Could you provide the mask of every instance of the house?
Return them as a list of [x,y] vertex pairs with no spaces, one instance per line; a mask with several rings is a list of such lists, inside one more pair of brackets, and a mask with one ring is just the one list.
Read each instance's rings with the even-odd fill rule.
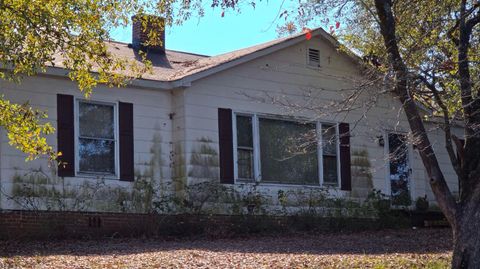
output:
[[[28,102],[36,108],[46,110],[57,133],[48,137],[49,143],[62,152],[61,160],[65,165],[53,166],[44,158],[25,163],[25,155],[8,145],[5,131],[1,129],[0,164],[0,210],[58,210],[100,212],[176,212],[175,197],[189,198],[196,207],[207,208],[215,213],[235,214],[228,199],[244,201],[251,194],[267,196],[262,202],[270,215],[280,208],[291,210],[302,206],[300,194],[319,193],[326,196],[362,201],[374,188],[391,197],[395,205],[410,206],[417,197],[434,198],[419,155],[408,142],[408,125],[399,101],[383,89],[366,85],[365,73],[358,58],[338,49],[338,41],[321,29],[312,30],[311,40],[300,34],[213,57],[169,50],[162,46],[148,48],[153,64],[152,72],[122,88],[97,87],[90,99],[86,99],[74,83],[67,78],[67,70],[52,66],[46,73],[25,78],[19,85],[0,80],[0,93],[13,102]],[[456,177],[446,154],[442,130],[432,121],[427,128],[450,188],[457,190]],[[134,24],[133,45],[115,42],[107,43],[115,54],[135,60],[143,37],[139,32],[139,25]],[[352,89],[363,89],[352,97]],[[454,132],[461,136],[461,128],[455,127]],[[216,189],[203,183],[212,183]],[[210,199],[217,194],[217,200]]]

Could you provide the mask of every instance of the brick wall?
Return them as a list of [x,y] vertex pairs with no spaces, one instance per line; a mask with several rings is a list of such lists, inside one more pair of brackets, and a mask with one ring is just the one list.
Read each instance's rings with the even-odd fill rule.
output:
[[226,237],[258,233],[282,233],[296,231],[328,231],[351,230],[365,230],[379,228],[378,221],[374,219],[337,218],[319,218],[304,216],[267,216],[245,215],[236,216],[222,215],[168,215],[121,213],[66,212],[38,211],[0,211],[0,239],[37,239],[60,238],[86,238],[146,236],[163,236],[170,237],[193,236]]
[[141,214],[103,213],[67,212],[26,211],[4,211],[0,213],[0,238],[69,238],[95,237],[108,236],[134,236],[153,232],[150,230],[158,219],[155,215]]

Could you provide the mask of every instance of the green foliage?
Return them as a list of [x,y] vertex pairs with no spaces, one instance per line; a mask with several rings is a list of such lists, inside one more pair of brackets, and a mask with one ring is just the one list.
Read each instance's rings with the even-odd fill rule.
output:
[[389,211],[391,207],[391,204],[390,197],[384,194],[379,190],[373,189],[369,194],[366,199],[365,203],[370,205],[377,210],[380,214],[385,213]]
[[395,210],[391,208],[392,204],[390,197],[384,194],[379,190],[374,189],[368,196],[365,202],[367,204],[371,207],[374,208],[377,214],[378,222],[377,221],[378,228],[404,228],[408,227],[411,223],[406,210]]
[[[115,27],[130,25],[132,15],[152,13],[166,18],[165,24],[171,24],[174,16],[178,15],[177,24],[189,17],[193,11],[185,11],[176,4],[185,1],[169,0],[146,1],[136,0],[94,0],[90,1],[74,0],[1,0],[0,5],[0,66],[0,79],[19,83],[24,76],[30,76],[45,72],[50,67],[60,67],[69,70],[68,76],[77,83],[79,89],[88,97],[97,85],[102,84],[112,87],[124,86],[131,80],[151,71],[151,63],[144,52],[139,53],[141,61],[131,60],[115,55],[107,41],[111,40],[109,32]],[[40,111],[32,109],[29,104],[15,104],[0,96],[0,126],[6,129],[11,144],[28,155],[28,161],[46,153],[51,159],[55,159],[56,155],[46,141],[45,136],[55,131],[50,124],[41,122],[47,115]],[[166,25],[157,18],[149,16],[137,16],[143,25],[154,24],[161,29]],[[149,38],[147,44],[158,45],[161,41],[158,31],[145,29]],[[201,7],[196,10],[201,13]]]
[[137,178],[132,187],[113,186],[105,182],[105,180],[99,178],[93,182],[89,181],[85,181],[80,184],[74,184],[66,183],[64,178],[56,177],[53,173],[50,175],[41,169],[36,169],[23,174],[16,173],[13,178],[13,189],[11,194],[2,193],[9,199],[13,201],[23,209],[28,210],[43,210],[78,211],[93,210],[111,212],[125,212],[148,213],[152,211],[153,200],[157,194],[155,185],[151,180],[142,178]]
[[[141,76],[150,66],[148,61],[141,65],[116,56],[109,50],[106,41],[110,40],[109,32],[113,27],[126,26],[131,22],[130,16],[150,12],[165,16],[170,23],[173,15],[171,5],[176,1],[130,1],[114,0],[104,1],[52,0],[29,1],[23,0],[6,0],[0,2],[0,31],[3,37],[0,46],[0,63],[8,68],[0,71],[0,78],[17,81],[24,75],[30,76],[45,71],[49,66],[54,67],[58,66],[68,69],[70,78],[78,83],[79,88],[88,96],[96,85],[100,83],[112,86],[120,86],[130,79]],[[156,31],[148,31],[149,43],[157,44],[161,41]],[[143,25],[150,23],[155,23],[160,26],[160,20],[146,16],[140,16]]]
[[[395,21],[395,34],[401,56],[411,74],[411,80],[412,96],[425,107],[431,109],[435,115],[443,115],[443,111],[436,98],[440,98],[445,105],[450,119],[463,117],[463,110],[458,78],[458,48],[454,41],[459,38],[458,18],[460,17],[460,1],[450,0],[444,1],[392,1],[392,10]],[[289,9],[285,10],[286,22],[295,26],[283,27],[283,29],[300,29],[313,23],[319,23],[326,28],[330,28],[332,34],[342,42],[341,50],[350,49],[362,57],[367,65],[387,75],[391,66],[385,47],[384,40],[380,33],[380,28],[374,0],[361,1],[335,0],[303,0]],[[480,40],[478,36],[478,29],[474,31],[469,46],[469,59],[471,63],[470,68],[472,85],[478,85],[480,69],[477,63],[480,58]],[[468,18],[477,17],[478,7],[475,1],[467,1]],[[427,83],[437,88],[440,96],[434,97]],[[473,87],[473,95],[478,96],[479,87]],[[341,26],[336,28],[336,21]],[[424,116],[428,119],[432,116]]]
[[54,129],[49,123],[42,123],[42,120],[47,118],[46,114],[38,110],[31,108],[28,103],[22,104],[14,104],[0,96],[0,124],[7,132],[7,136],[9,140],[9,144],[22,151],[27,154],[27,160],[31,160],[43,154],[49,155],[54,160],[56,156],[51,146],[49,146],[46,140],[45,135],[53,133]]

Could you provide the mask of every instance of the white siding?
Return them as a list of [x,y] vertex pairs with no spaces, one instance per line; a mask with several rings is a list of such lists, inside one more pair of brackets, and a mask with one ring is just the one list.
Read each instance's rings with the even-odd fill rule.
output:
[[[358,80],[359,69],[348,58],[337,53],[333,47],[320,39],[316,38],[221,72],[193,83],[185,92],[186,154],[193,153],[197,140],[204,136],[215,143],[214,148],[218,151],[218,127],[217,108],[230,108],[238,111],[286,115],[292,115],[285,106],[270,103],[269,98],[276,97],[296,103],[305,102],[305,91],[310,90],[316,104],[327,104],[332,101],[343,99],[345,92],[340,89],[351,89]],[[319,117],[315,113],[303,112],[293,112],[294,115],[339,122],[350,122],[352,134],[351,142],[352,150],[367,149],[373,175],[373,187],[386,193],[390,190],[388,178],[387,162],[384,147],[378,145],[377,136],[383,136],[387,130],[404,132],[408,131],[408,126],[399,101],[387,94],[378,95],[378,100],[373,108],[368,111],[363,108],[344,114],[333,114]],[[427,193],[429,199],[433,199],[420,158],[412,149],[411,157],[413,186],[412,194],[414,199]],[[320,48],[321,68],[315,69],[307,66],[306,51],[308,47]],[[455,190],[457,185],[452,182],[452,169],[442,148],[439,152],[439,158],[449,183]],[[280,189],[292,189],[287,185],[274,187],[260,184],[260,188],[271,190],[272,196]],[[368,91],[357,101],[360,105],[377,93]],[[435,132],[434,143],[442,145],[441,139]]]
[[[170,181],[172,176],[170,162],[172,147],[172,120],[168,117],[172,110],[172,100],[170,92],[165,91],[130,88],[109,88],[101,86],[93,90],[91,100],[110,102],[126,102],[133,103],[134,112],[134,159],[136,178],[148,172],[148,176],[154,180],[165,182]],[[25,78],[25,79],[19,84],[14,84],[3,81],[0,82],[0,93],[13,102],[20,103],[30,102],[33,107],[46,111],[48,115],[48,120],[55,128],[57,119],[56,97],[57,93],[73,95],[78,98],[85,98],[77,88],[76,84],[66,79],[41,76]],[[2,192],[1,209],[15,209],[20,207],[6,197],[12,194],[11,190],[14,183],[12,180],[15,175],[23,175],[40,168],[52,177],[51,171],[45,158],[25,163],[25,155],[9,145],[4,130],[2,130],[0,160],[0,176]],[[93,184],[98,180],[90,178],[66,178],[64,184],[69,185],[78,185],[88,181]],[[107,180],[106,185],[110,187],[120,186],[127,190],[132,188],[133,182],[121,182],[117,180]],[[48,143],[56,148],[56,134],[48,136]]]
[[[385,135],[386,131],[408,132],[408,126],[399,101],[387,94],[379,95],[375,106],[367,111],[364,106],[348,113],[320,115],[307,111],[290,111],[283,106],[260,100],[267,97],[286,99],[294,103],[310,102],[319,106],[327,106],[330,102],[343,100],[347,92],[341,89],[354,88],[360,77],[358,67],[347,57],[338,53],[332,46],[318,38],[299,44],[196,81],[188,88],[167,91],[131,88],[114,88],[98,87],[91,96],[92,100],[112,102],[129,102],[134,104],[134,157],[136,176],[143,176],[167,185],[172,183],[176,191],[181,191],[185,183],[189,184],[207,179],[218,180],[219,173],[218,160],[218,108],[229,108],[238,111],[307,117],[320,120],[350,123],[352,151],[364,150],[368,152],[373,187],[388,194],[390,189],[385,148],[379,145],[378,138]],[[24,79],[21,84],[13,84],[0,80],[0,93],[13,102],[23,103],[29,101],[32,106],[47,111],[52,125],[56,128],[56,94],[61,93],[82,97],[75,84],[66,79],[38,76]],[[14,184],[13,177],[41,167],[45,171],[50,171],[45,158],[25,163],[25,155],[9,146],[4,130],[0,136],[0,209],[15,209],[20,207],[8,199]],[[456,178],[445,151],[443,133],[437,128],[429,127],[429,133],[447,181],[455,192],[457,188]],[[411,151],[413,199],[426,194],[431,201],[433,197],[418,153]],[[320,69],[307,67],[306,50],[310,47],[320,50]],[[275,197],[278,190],[298,189],[294,186],[260,184],[259,188]],[[127,190],[134,188],[134,183],[109,180],[105,183],[112,187],[119,186]],[[74,186],[96,180],[87,178],[66,178],[65,183]],[[364,93],[356,103],[361,106],[378,91]],[[47,141],[56,147],[56,135],[50,135]],[[344,192],[332,190],[339,195],[349,195]],[[310,98],[305,96],[307,89],[311,92]],[[461,130],[455,130],[459,135]]]

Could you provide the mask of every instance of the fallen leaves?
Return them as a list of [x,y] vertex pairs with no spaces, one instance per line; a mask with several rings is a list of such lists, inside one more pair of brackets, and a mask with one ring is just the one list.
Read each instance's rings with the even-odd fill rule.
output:
[[128,268],[256,268],[425,268],[447,268],[451,258],[451,232],[447,229],[421,229],[419,230],[403,230],[338,234],[319,234],[272,236],[263,236],[233,239],[207,240],[179,240],[167,241],[159,239],[131,239],[75,240],[44,242],[22,242],[6,241],[0,242],[0,268]]

